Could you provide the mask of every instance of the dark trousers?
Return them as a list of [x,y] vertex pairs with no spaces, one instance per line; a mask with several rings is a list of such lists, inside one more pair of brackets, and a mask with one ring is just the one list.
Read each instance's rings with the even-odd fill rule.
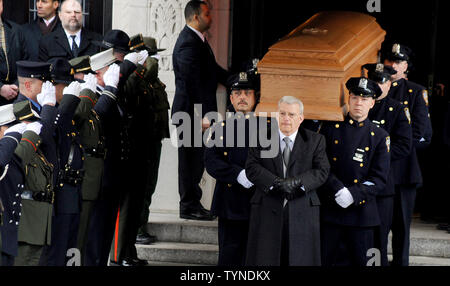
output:
[[396,192],[394,198],[394,208],[392,224],[392,240],[393,258],[392,265],[399,266],[409,266],[409,260],[410,234],[410,229],[416,194],[416,187],[411,186],[396,185]]
[[219,216],[218,223],[218,229],[219,251],[218,266],[244,266],[245,260],[249,226],[249,220],[232,220],[220,217]]
[[[115,195],[111,195],[103,197],[95,202],[95,204],[93,208],[91,220],[89,226],[87,241],[85,252],[85,256],[83,260],[85,266],[106,266],[107,264],[117,218],[119,205],[119,198]],[[113,190],[108,190],[113,192]]]
[[200,201],[202,194],[202,190],[199,185],[204,171],[203,147],[178,147],[178,181],[180,200],[180,212],[188,211],[199,208],[201,206]]
[[15,260],[14,265],[15,266],[45,266],[45,263],[43,255],[44,246],[40,245],[33,245],[26,243],[22,242],[18,242],[18,254]]
[[375,247],[379,249],[381,254],[381,266],[389,266],[387,249],[388,247],[388,238],[389,234],[392,224],[394,204],[394,196],[381,196],[376,198],[379,216],[380,218],[380,225],[375,228]]
[[80,222],[78,231],[77,246],[77,247],[80,251],[82,259],[82,263],[83,263],[87,241],[88,232],[88,228],[91,216],[92,216],[92,212],[95,201],[87,200],[83,200],[82,203],[82,207],[80,215]]
[[321,225],[321,245],[322,265],[325,266],[345,266],[366,266],[368,261],[367,252],[370,249],[374,247],[374,234],[373,227],[357,227],[336,225],[323,222]]
[[0,266],[14,266],[15,257],[10,255],[3,252],[1,252],[1,257]]
[[78,230],[80,218],[80,214],[56,214],[52,220],[52,229],[51,246],[44,246],[44,252],[43,254],[45,258],[44,263],[48,266],[66,266],[67,257],[67,250],[73,248],[77,248],[77,242]]

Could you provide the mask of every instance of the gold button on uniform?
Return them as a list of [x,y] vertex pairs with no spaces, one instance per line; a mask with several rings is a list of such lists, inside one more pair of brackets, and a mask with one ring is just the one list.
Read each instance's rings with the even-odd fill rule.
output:
[[356,179],[355,178],[354,183],[358,183],[358,180]]
[[270,123],[272,121],[268,120],[267,119],[267,123]]
[[364,166],[362,162],[360,165],[360,167],[363,167]]
[[333,157],[333,161],[337,161],[337,158],[335,157]]
[[223,140],[223,136],[220,136],[220,140]]
[[369,147],[365,147],[365,151],[369,151]]
[[229,154],[226,152],[224,152],[224,156],[227,156]]
[[385,122],[385,120],[381,120],[381,122],[379,123],[384,124]]
[[351,119],[349,121],[350,124],[353,124],[354,121]]
[[334,143],[337,144],[338,144],[338,140],[335,140]]
[[389,111],[393,111],[393,107],[389,107]]
[[404,101],[404,105],[407,105],[408,103],[408,101]]
[[374,136],[376,134],[373,132],[371,132],[371,135]]
[[396,83],[395,81],[392,85],[395,87],[398,85],[397,81]]
[[409,92],[412,93],[414,91],[411,89],[409,89]]
[[337,124],[336,123],[335,128],[339,128],[339,124]]
[[226,186],[231,187],[232,187],[232,184],[229,184]]
[[223,122],[222,121],[221,126],[225,126],[225,123]]

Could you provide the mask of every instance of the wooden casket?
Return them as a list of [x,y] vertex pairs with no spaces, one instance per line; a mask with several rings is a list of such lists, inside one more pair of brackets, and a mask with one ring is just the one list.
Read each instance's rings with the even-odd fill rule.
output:
[[277,112],[279,98],[288,95],[300,98],[304,104],[304,114],[306,119],[331,120],[343,121],[348,94],[344,84],[348,78],[361,75],[361,66],[367,63],[374,63],[377,59],[377,55],[386,34],[373,17],[362,13],[342,11],[319,12],[273,45],[258,64],[258,71],[261,76],[261,100],[255,112]]

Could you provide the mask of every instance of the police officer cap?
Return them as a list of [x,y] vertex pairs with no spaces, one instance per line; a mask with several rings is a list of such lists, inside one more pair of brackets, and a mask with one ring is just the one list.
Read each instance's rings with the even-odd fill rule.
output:
[[50,62],[52,66],[51,74],[53,82],[56,83],[70,84],[72,81],[85,82],[84,81],[77,79],[74,78],[75,71],[74,70],[71,66],[66,58],[53,58],[48,61]]
[[74,71],[74,73],[82,73],[86,74],[91,73],[93,72],[91,68],[91,66],[90,57],[86,55],[87,56],[83,56],[79,57],[69,60],[69,64],[70,64]]
[[144,38],[142,34],[139,34],[132,36],[129,43],[130,51],[141,50],[147,50],[149,53],[149,55],[153,55],[157,53],[158,52],[166,50],[167,49],[158,49],[156,44],[156,40],[154,38],[150,37],[145,37]]
[[126,53],[130,52],[129,45],[130,38],[129,37],[124,31],[120,30],[112,30],[105,34],[103,41],[93,41],[94,44],[101,47],[101,48],[108,49],[113,48],[116,52]]
[[51,78],[51,64],[49,63],[38,62],[28,61],[18,61],[17,63],[16,61],[17,71],[17,76],[19,77],[30,78],[36,78],[45,81]]
[[238,90],[247,89],[251,89],[255,90],[255,87],[253,83],[249,78],[247,72],[240,72],[239,74],[232,77],[231,91],[232,90]]
[[91,66],[92,70],[96,72],[97,71],[114,63],[117,61],[113,53],[113,48],[104,51],[96,54],[90,57]]
[[346,86],[350,93],[351,93],[357,96],[366,97],[370,97],[375,98],[379,97],[382,93],[382,91],[376,82],[373,81],[364,77],[354,77],[350,79],[346,82]]
[[391,47],[391,49],[386,51],[386,55],[385,55],[388,60],[395,61],[409,61],[412,55],[412,51],[409,47],[402,45],[398,43],[394,43]]
[[392,75],[396,74],[398,72],[390,66],[387,66],[381,63],[375,63],[371,64],[366,64],[361,67],[365,69],[368,71],[368,79],[372,80],[378,83],[384,83],[391,79]]
[[31,102],[27,100],[16,103],[0,106],[0,126],[6,125],[18,121],[25,121],[23,120],[30,121],[37,120],[41,117],[33,110],[31,106]]

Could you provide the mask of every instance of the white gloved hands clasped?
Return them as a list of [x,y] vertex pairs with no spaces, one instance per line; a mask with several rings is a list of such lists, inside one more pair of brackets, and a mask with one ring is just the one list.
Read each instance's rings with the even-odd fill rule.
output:
[[97,79],[95,75],[91,73],[88,74],[84,76],[84,80],[85,82],[81,84],[81,90],[86,89],[88,89],[95,93],[96,91],[97,83]]
[[50,81],[46,81],[42,86],[41,91],[42,92],[37,95],[37,100],[40,105],[42,106],[46,105],[50,105],[54,106],[56,103],[56,93],[55,88],[51,82]]
[[65,87],[63,90],[63,94],[69,94],[73,95],[77,97],[79,97],[80,93],[82,88],[81,89],[81,85],[78,81],[74,81],[70,83],[69,86]]
[[143,65],[148,57],[149,55],[147,50],[143,50],[138,53],[138,64]]
[[354,200],[349,190],[345,187],[344,187],[335,194],[335,199],[336,203],[342,207],[342,208],[346,208],[351,205],[354,201]]
[[27,125],[26,123],[19,123],[10,127],[5,131],[4,135],[8,134],[9,133],[17,132],[21,134],[23,134],[25,132]]
[[239,174],[237,178],[238,183],[242,185],[243,187],[247,189],[251,188],[254,184],[248,180],[247,176],[246,175],[245,169],[243,169]]
[[116,64],[112,64],[108,69],[103,76],[103,80],[106,86],[111,86],[115,88],[117,88],[118,82],[119,84],[120,72],[120,66],[119,66]]
[[27,124],[26,129],[27,131],[31,131],[37,134],[38,135],[39,135],[41,131],[42,125],[40,122],[36,121],[37,122],[34,122]]

